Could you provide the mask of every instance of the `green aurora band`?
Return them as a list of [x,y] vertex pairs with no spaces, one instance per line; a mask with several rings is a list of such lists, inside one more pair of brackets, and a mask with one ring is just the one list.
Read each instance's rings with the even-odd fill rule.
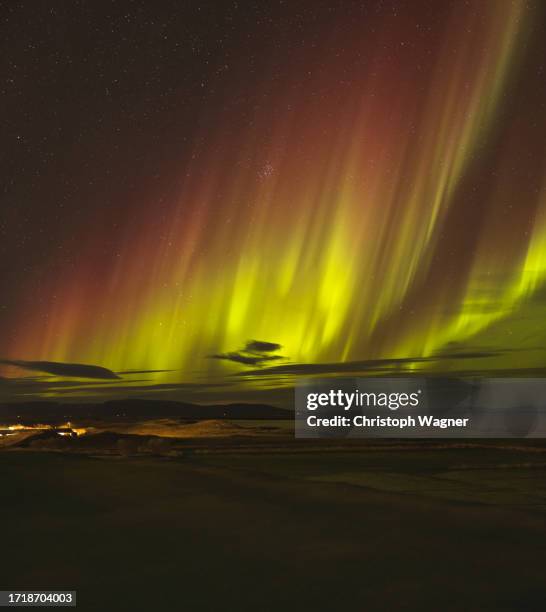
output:
[[[421,363],[417,360],[469,346],[527,350],[517,362],[523,367],[537,367],[542,356],[535,350],[542,312],[536,298],[546,281],[546,186],[543,169],[530,162],[526,144],[543,126],[513,115],[513,100],[518,98],[518,77],[533,30],[534,11],[526,1],[502,1],[461,4],[432,31],[424,32],[407,14],[402,25],[382,20],[369,32],[332,26],[332,37],[321,49],[305,50],[288,66],[282,83],[263,74],[263,104],[256,106],[244,129],[230,121],[229,110],[216,108],[213,95],[199,120],[199,132],[190,155],[181,164],[179,190],[171,202],[135,201],[135,214],[123,227],[103,229],[99,222],[82,234],[77,263],[49,282],[47,298],[38,306],[32,301],[33,279],[13,325],[15,332],[5,358],[98,364],[113,370],[172,370],[150,376],[150,385],[170,381],[212,381],[241,370],[242,365],[207,357],[241,349],[250,338],[281,344],[280,354],[291,364],[344,363],[361,360],[416,358],[409,370],[477,368],[473,359]],[[96,257],[102,231],[115,232],[118,250]],[[492,369],[509,368],[513,356],[504,354],[489,362]],[[383,53],[384,43],[399,39],[405,42],[399,54]],[[275,384],[258,375],[240,379],[242,385]],[[313,87],[298,88],[299,74],[312,72]]]

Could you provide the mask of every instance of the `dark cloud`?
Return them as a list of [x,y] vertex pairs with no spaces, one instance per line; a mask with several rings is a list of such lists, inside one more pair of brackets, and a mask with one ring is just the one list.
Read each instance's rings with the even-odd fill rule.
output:
[[257,353],[263,353],[274,352],[281,349],[282,345],[275,343],[268,342],[255,340],[250,340],[246,343],[245,350],[246,352]]
[[477,351],[471,351],[451,353],[439,353],[429,358],[423,359],[425,361],[445,360],[464,359],[477,359],[495,357],[499,356],[503,354],[508,351],[498,350],[481,351],[475,350]]
[[182,393],[187,392],[195,393],[207,391],[212,388],[227,388],[235,384],[229,381],[223,381],[219,383],[173,383],[145,384],[135,385],[130,383],[121,385],[111,386],[91,386],[88,384],[81,383],[69,386],[65,385],[61,387],[51,386],[50,390],[54,391],[56,395],[65,395],[87,393],[98,397],[103,396],[115,396],[130,397],[136,393],[141,393],[178,392]]
[[258,366],[273,361],[284,359],[279,355],[270,355],[283,347],[279,344],[270,342],[255,340],[248,340],[242,350],[212,355],[208,358],[225,360],[249,366]]
[[421,357],[390,359],[381,359],[346,362],[308,364],[307,363],[291,363],[238,373],[235,376],[252,376],[281,375],[285,374],[294,375],[332,375],[345,373],[388,372],[392,373],[394,369],[398,368],[403,370],[405,366],[420,363],[431,363],[443,360],[462,360],[495,357],[503,353],[501,351],[469,351],[463,352],[441,354],[429,357]]
[[215,359],[226,360],[245,365],[255,366],[272,361],[281,359],[283,357],[279,356],[260,354],[245,354],[247,353],[242,351],[240,352],[234,352],[212,355],[209,358]]
[[[104,379],[60,379],[54,376],[33,377],[25,376],[4,378],[0,376],[0,400],[3,394],[13,392],[13,396],[59,396],[67,394],[107,395],[127,397],[136,392],[158,392],[163,391],[200,392],[215,388],[233,388],[241,383],[232,377],[221,377],[212,382],[209,378],[191,382],[156,382],[151,378],[125,379],[108,380]],[[266,375],[263,379],[269,384],[273,381],[286,379],[287,383],[291,381],[291,377],[278,377],[278,379]]]
[[118,375],[106,368],[94,365],[67,363],[43,361],[5,360],[0,360],[0,364],[8,365],[18,367],[26,370],[42,372],[57,376],[82,378],[101,379],[109,380],[116,379],[121,379]]
[[128,370],[118,371],[117,374],[122,375],[145,374],[166,373],[179,371],[174,369],[147,369],[145,370]]

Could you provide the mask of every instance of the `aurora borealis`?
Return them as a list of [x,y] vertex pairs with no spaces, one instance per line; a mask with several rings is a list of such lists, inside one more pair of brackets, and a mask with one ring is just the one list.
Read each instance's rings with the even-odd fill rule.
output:
[[[124,393],[132,385],[190,393],[192,384],[211,385],[234,379],[237,390],[289,384],[293,375],[326,363],[328,375],[349,370],[365,373],[374,361],[387,370],[496,371],[544,367],[546,252],[545,109],[543,11],[539,3],[517,0],[478,0],[467,2],[409,2],[307,3],[278,8],[233,6],[217,16],[218,24],[209,33],[195,15],[147,15],[150,34],[135,61],[140,32],[120,15],[105,15],[114,25],[84,50],[56,34],[44,44],[66,46],[70,66],[48,66],[49,73],[66,75],[47,86],[28,82],[18,91],[38,107],[44,95],[57,103],[54,122],[63,122],[63,104],[73,131],[44,144],[41,129],[39,178],[29,151],[23,168],[15,166],[2,204],[3,260],[2,359],[93,364],[120,374]],[[45,379],[28,395],[87,394],[98,388],[58,378]],[[18,111],[13,97],[10,136],[19,142],[25,111]],[[252,340],[281,346],[240,356]],[[25,371],[4,365],[3,377],[21,381]],[[71,88],[70,74],[77,84],[61,101],[49,88]],[[24,146],[37,148],[38,134],[23,135]],[[22,66],[15,47],[11,64]],[[183,51],[168,55],[165,43]],[[104,394],[116,391],[110,380]]]

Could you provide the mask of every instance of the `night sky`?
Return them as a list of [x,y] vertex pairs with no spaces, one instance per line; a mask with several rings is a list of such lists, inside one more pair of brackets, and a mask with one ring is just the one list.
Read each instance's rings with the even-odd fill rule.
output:
[[117,397],[128,394],[203,400],[251,398],[289,388],[296,376],[415,372],[545,375],[546,356],[546,32],[544,3],[524,0],[320,2],[94,2],[8,2],[1,11],[1,74],[2,142],[0,228],[0,399]]

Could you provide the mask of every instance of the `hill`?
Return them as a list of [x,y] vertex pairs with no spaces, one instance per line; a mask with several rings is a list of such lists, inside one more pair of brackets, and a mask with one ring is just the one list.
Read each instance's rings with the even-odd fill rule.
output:
[[0,422],[10,423],[14,421],[21,423],[33,423],[38,422],[55,424],[60,421],[89,419],[94,420],[102,420],[175,418],[195,421],[217,419],[250,419],[255,420],[290,419],[294,415],[291,411],[267,405],[238,403],[226,404],[204,405],[171,401],[140,399],[109,400],[103,403],[66,403],[42,401],[19,403],[0,403]]

